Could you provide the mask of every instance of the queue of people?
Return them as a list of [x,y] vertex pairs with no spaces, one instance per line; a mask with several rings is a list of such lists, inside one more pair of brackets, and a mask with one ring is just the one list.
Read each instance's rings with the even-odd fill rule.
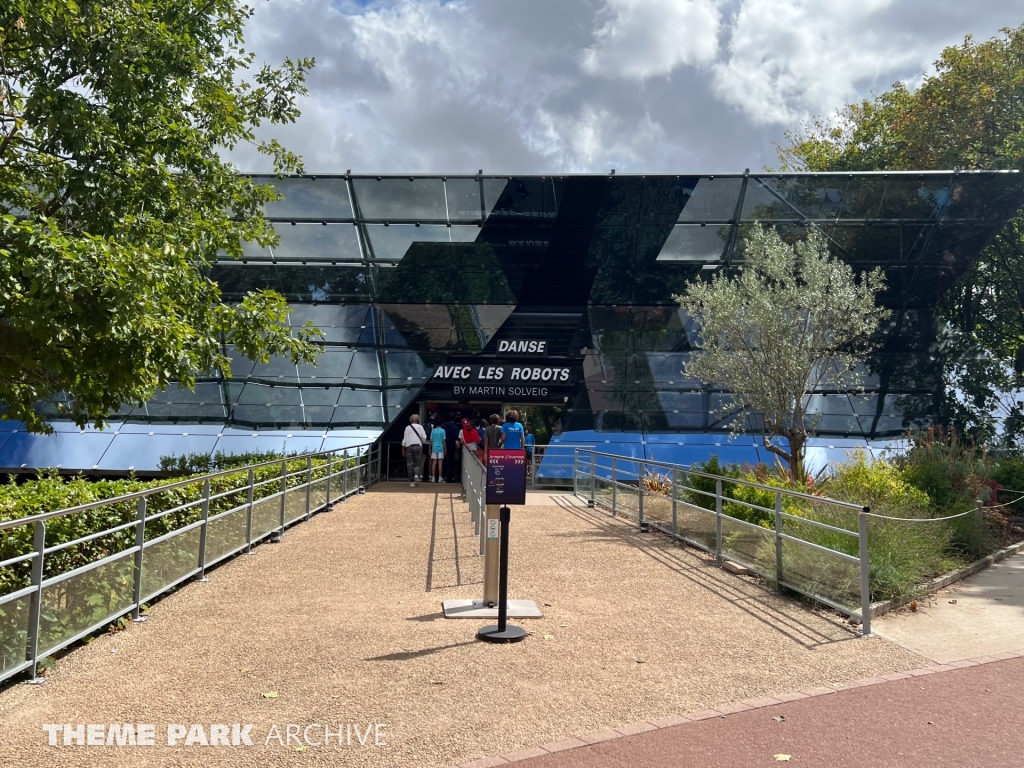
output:
[[526,452],[529,468],[535,443],[532,431],[520,423],[518,411],[510,410],[505,413],[504,424],[500,415],[494,413],[486,420],[476,414],[474,419],[464,418],[457,412],[450,412],[443,423],[435,410],[430,413],[425,427],[420,424],[420,415],[412,414],[403,436],[402,453],[406,460],[410,486],[414,487],[423,477],[425,468],[428,482],[461,482],[461,460],[463,447],[479,455],[484,462],[487,452],[494,449],[522,450]]

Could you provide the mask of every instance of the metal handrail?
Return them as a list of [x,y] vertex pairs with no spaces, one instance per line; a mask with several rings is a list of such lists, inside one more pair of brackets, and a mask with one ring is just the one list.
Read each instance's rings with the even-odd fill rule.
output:
[[363,447],[372,448],[375,443],[369,442],[327,451],[313,452],[291,456],[197,476],[149,489],[144,489],[108,499],[94,501],[64,509],[6,521],[0,521],[0,531],[31,523],[44,521],[113,504],[134,500],[195,483],[218,478],[252,469],[257,469],[268,466],[279,466],[283,460],[289,462],[302,459],[333,455],[339,452]]
[[[28,620],[14,631],[14,643],[24,645],[15,657],[4,655],[4,664],[14,658],[13,665],[0,669],[0,682],[28,670],[35,679],[39,661],[130,613],[138,621],[143,604],[193,578],[204,580],[207,568],[241,552],[251,552],[253,545],[269,538],[276,541],[287,526],[310,518],[314,511],[331,509],[333,505],[380,479],[380,449],[375,441],[342,448],[299,454],[182,479],[124,495],[2,522],[0,532],[23,526],[32,526],[32,551],[0,562],[0,569],[31,562],[30,584],[0,596],[0,606],[22,601]],[[100,609],[78,616],[79,606],[51,606],[49,610],[58,618],[48,618],[46,590],[90,572],[115,564],[128,566],[133,576],[131,603],[111,605],[101,601]],[[47,548],[46,521],[134,501],[136,505],[134,519]],[[104,537],[128,532],[135,528],[134,541],[116,552],[46,577],[44,567],[49,556]],[[155,572],[158,588],[147,587],[144,575],[152,547],[183,536],[199,530],[198,544],[177,547],[184,556],[169,580],[159,567]],[[200,483],[202,497],[153,514],[147,514],[149,498],[156,494]],[[177,512],[187,512],[199,518],[147,539],[145,525]],[[67,629],[61,621],[86,619],[88,627],[75,629],[71,636],[45,636],[41,618]],[[242,473],[248,476],[245,484],[212,494],[210,481]],[[233,517],[235,523],[216,543],[210,544],[211,523]],[[211,514],[210,503],[226,499],[245,491],[245,501]],[[281,473],[267,481],[255,482],[255,469],[280,467]],[[255,488],[280,483],[280,488],[256,499]],[[313,459],[326,456],[326,462],[317,464],[316,471],[327,470],[322,476],[314,477]],[[306,460],[300,471],[288,472],[288,462]],[[269,520],[262,502],[269,501],[276,510]],[[258,531],[253,524],[257,508],[261,516]],[[299,509],[287,500],[296,499]],[[300,478],[290,486],[289,478]]]
[[[856,504],[692,469],[687,466],[613,454],[572,446],[574,451],[573,466],[573,494],[587,501],[588,506],[609,508],[613,517],[622,512],[635,519],[642,531],[652,527],[715,555],[719,562],[726,558],[736,561],[774,582],[777,589],[788,588],[861,620],[863,636],[870,635],[871,606],[867,522],[870,509]],[[831,595],[821,595],[815,586],[798,586],[785,576],[784,542],[792,542],[843,562],[856,564],[859,571],[860,612],[856,611]],[[783,511],[783,500],[786,496],[858,512],[858,530],[852,531]],[[853,538],[857,543],[858,555],[852,555],[785,532],[784,528],[787,520],[797,524],[805,523]],[[746,553],[743,549],[730,548],[723,535],[723,519],[740,530],[756,531],[762,545],[774,539],[774,567],[764,562],[765,557]],[[714,517],[714,546],[706,542],[709,531],[689,536],[679,530],[679,507]],[[686,496],[680,496],[680,479],[694,475],[716,481],[714,494],[683,485],[684,491],[715,499],[714,510],[689,502]],[[771,493],[775,501],[774,509],[724,496],[724,486],[727,482]],[[766,513],[774,518],[774,530],[724,513],[726,502]],[[645,499],[662,498],[671,501],[671,526],[645,514]],[[672,486],[666,493],[645,489],[644,475],[651,467],[663,469]],[[636,464],[635,482],[623,482],[618,476],[622,462]],[[597,493],[598,482],[611,490],[610,499]],[[619,500],[626,494],[636,504],[622,505]],[[611,460],[610,465],[597,463],[597,457]],[[581,492],[581,479],[587,479],[586,492]],[[618,493],[619,488],[630,490],[628,494]]]
[[[813,501],[826,502],[853,510],[862,511],[869,510],[865,506],[821,496],[794,491],[736,478],[721,476],[693,469],[688,465],[674,465],[649,459],[600,452],[586,449],[588,453],[627,462],[659,467],[674,471],[681,471],[691,475],[697,475],[706,478],[768,491],[781,493],[792,498],[800,498]],[[572,445],[564,447],[585,449],[585,447]]]

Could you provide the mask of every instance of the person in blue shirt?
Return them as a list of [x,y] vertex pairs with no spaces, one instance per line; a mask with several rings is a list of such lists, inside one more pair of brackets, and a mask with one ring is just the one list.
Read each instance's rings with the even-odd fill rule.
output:
[[428,482],[441,482],[443,462],[446,454],[446,431],[438,424],[431,430],[430,437],[431,448],[430,461],[430,474],[428,478]]
[[525,430],[523,426],[518,420],[518,412],[514,410],[506,411],[505,423],[502,427],[502,448],[510,450],[524,450],[524,444]]

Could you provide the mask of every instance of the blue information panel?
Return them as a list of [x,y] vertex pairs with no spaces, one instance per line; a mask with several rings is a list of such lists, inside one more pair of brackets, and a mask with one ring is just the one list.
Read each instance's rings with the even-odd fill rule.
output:
[[518,450],[493,449],[487,453],[486,505],[526,505],[526,451]]

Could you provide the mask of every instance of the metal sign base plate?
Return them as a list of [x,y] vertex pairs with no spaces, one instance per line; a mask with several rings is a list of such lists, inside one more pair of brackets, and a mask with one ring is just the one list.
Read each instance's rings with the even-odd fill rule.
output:
[[486,642],[495,643],[513,643],[523,640],[527,635],[526,630],[521,627],[508,625],[504,631],[499,631],[498,625],[489,625],[480,629],[477,634],[477,638]]
[[[456,599],[442,601],[443,612],[446,618],[494,618],[498,617],[498,606],[487,607],[482,600]],[[541,618],[543,614],[535,602],[531,600],[517,600],[509,599],[507,605],[507,618]]]

